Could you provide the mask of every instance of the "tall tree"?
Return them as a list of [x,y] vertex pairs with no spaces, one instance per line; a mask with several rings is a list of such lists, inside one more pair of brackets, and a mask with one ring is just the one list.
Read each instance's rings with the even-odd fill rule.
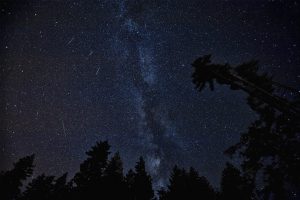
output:
[[80,172],[76,173],[73,180],[76,186],[73,190],[74,194],[74,198],[83,199],[83,198],[88,199],[94,199],[98,196],[100,196],[103,189],[103,175],[108,163],[108,159],[110,146],[107,141],[102,142],[97,142],[95,146],[92,147],[90,151],[86,152],[88,157],[80,166]]
[[[199,176],[198,172],[193,168],[190,168],[189,175],[188,173],[189,178],[188,183],[190,188],[189,189],[189,199],[203,199],[212,200],[216,198],[216,196],[215,192],[213,188],[210,184],[208,180],[203,176]],[[197,197],[199,198],[195,198],[195,196]]]
[[154,192],[152,186],[152,179],[150,175],[146,172],[144,159],[141,156],[136,164],[134,173],[131,169],[128,173],[126,179],[129,186],[129,191],[132,196],[132,199],[145,200],[150,200],[154,198]]
[[103,185],[104,189],[102,195],[103,199],[128,199],[128,193],[127,186],[125,182],[125,179],[123,175],[123,165],[119,154],[118,152],[114,154],[114,155],[110,160],[104,172],[103,181]]
[[127,187],[128,191],[128,195],[129,199],[134,199],[134,185],[135,177],[135,173],[131,168],[127,173],[125,179],[125,180]]
[[67,173],[66,173],[54,180],[53,193],[53,199],[57,200],[61,200],[70,199],[70,194],[72,187],[71,182],[68,182],[67,179]]
[[241,199],[245,200],[249,200],[254,198],[254,194],[252,192],[252,185],[248,182],[246,178],[242,176],[240,171],[235,167],[231,164],[227,163],[225,168],[222,173],[221,186],[221,199],[224,200],[241,200]]
[[110,177],[115,178],[113,179],[123,180],[123,164],[121,159],[120,156],[119,152],[118,152],[114,154],[114,155],[110,160],[106,168],[105,167],[104,175]]
[[293,117],[292,116],[277,112],[271,107],[267,105],[264,107],[259,109],[260,119],[255,121],[249,128],[247,132],[242,135],[240,142],[234,145],[225,152],[230,155],[238,154],[243,158],[242,167],[245,176],[252,178],[253,182],[259,179],[263,181],[264,188],[262,192],[265,199],[269,199],[272,195],[272,199],[286,199],[291,192],[290,188],[298,188],[298,193],[300,190],[300,182],[298,170],[300,167],[300,152],[299,121],[297,117]]
[[180,169],[176,166],[175,165],[171,174],[169,182],[170,182],[168,186],[167,185],[167,190],[163,190],[159,191],[159,195],[161,200],[177,200],[188,199],[192,200],[201,199],[212,200],[216,199],[216,195],[212,187],[209,183],[206,178],[202,176],[200,177],[196,171],[192,167],[188,173],[184,169]]
[[[229,148],[226,153],[230,155],[238,154],[243,158],[242,169],[245,177],[252,180],[253,186],[257,180],[264,180],[264,198],[268,199],[271,195],[273,199],[280,199],[285,198],[289,192],[289,188],[300,188],[300,181],[298,171],[300,167],[300,138],[299,134],[300,130],[300,100],[298,92],[291,88],[278,83],[272,80],[272,78],[265,73],[259,73],[257,62],[250,62],[242,64],[234,68],[229,65],[211,64],[210,56],[205,56],[196,60],[193,64],[195,71],[193,75],[193,81],[201,91],[207,82],[212,86],[215,81],[220,84],[227,84],[233,89],[240,89],[248,93],[248,105],[259,115],[259,119],[254,122],[249,128],[247,132],[242,135],[239,143]],[[294,98],[288,99],[278,95],[275,89],[281,89],[288,90],[294,94]]]
[[181,199],[187,198],[187,194],[186,189],[187,185],[186,181],[186,172],[184,169],[180,169],[176,166],[175,166],[170,176],[169,185],[167,186],[167,190],[160,191],[159,193],[160,195],[160,199],[170,200]]
[[18,162],[14,163],[14,165],[13,169],[5,172],[3,170],[0,174],[0,195],[1,199],[6,200],[14,199],[20,195],[21,188],[23,185],[23,181],[24,181],[29,177],[32,175],[34,166],[33,163],[34,159],[34,155],[30,155],[32,156],[27,156],[23,158],[21,158]]

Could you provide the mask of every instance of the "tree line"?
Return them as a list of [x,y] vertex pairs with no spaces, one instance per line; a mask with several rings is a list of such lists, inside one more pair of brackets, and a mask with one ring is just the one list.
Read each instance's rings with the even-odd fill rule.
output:
[[34,155],[24,157],[16,162],[11,170],[1,172],[0,177],[0,197],[4,200],[58,200],[73,199],[77,200],[88,199],[106,199],[112,200],[116,199],[139,200],[152,200],[157,199],[164,200],[187,199],[227,200],[232,199],[246,199],[250,194],[247,185],[238,169],[232,165],[228,163],[223,172],[221,183],[221,191],[216,191],[204,176],[200,176],[197,171],[193,168],[186,170],[175,165],[170,176],[168,185],[155,193],[152,183],[152,178],[146,170],[144,158],[140,157],[134,168],[129,170],[125,175],[124,173],[122,161],[118,152],[110,156],[110,146],[107,141],[100,141],[88,151],[86,152],[87,158],[80,165],[80,169],[71,180],[67,180],[67,173],[59,177],[49,176],[42,174],[34,178],[24,187],[24,182],[32,176],[34,168]]

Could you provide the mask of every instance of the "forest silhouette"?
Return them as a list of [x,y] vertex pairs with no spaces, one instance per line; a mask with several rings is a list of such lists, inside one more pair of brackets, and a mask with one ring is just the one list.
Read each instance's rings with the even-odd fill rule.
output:
[[[212,64],[210,54],[199,58],[193,63],[194,71],[192,78],[196,88],[202,91],[207,83],[212,91],[215,83],[229,85],[232,90],[242,90],[248,94],[247,102],[251,109],[259,115],[258,119],[251,124],[246,132],[241,134],[240,141],[227,149],[224,153],[232,157],[237,156],[241,162],[241,166],[235,166],[231,163],[227,163],[222,173],[219,189],[214,188],[205,177],[198,173],[194,168],[185,169],[175,165],[171,172],[168,185],[158,191],[154,191],[151,177],[146,170],[146,164],[142,156],[137,160],[135,167],[124,174],[122,160],[118,151],[111,156],[110,147],[107,141],[97,142],[86,154],[87,158],[80,164],[80,168],[73,178],[68,178],[66,173],[60,177],[48,176],[43,174],[33,178],[28,184],[28,178],[32,176],[34,168],[34,155],[24,157],[15,163],[11,170],[0,172],[0,198],[4,200],[54,200],[73,199],[77,200],[90,199],[107,199],[150,200],[154,199],[167,200],[252,200],[256,199],[273,200],[300,199],[300,162],[299,107],[300,103],[299,92],[291,88],[275,82],[268,74],[259,72],[258,61],[252,61],[233,67],[228,64]],[[280,91],[288,91],[289,96],[282,95]]]

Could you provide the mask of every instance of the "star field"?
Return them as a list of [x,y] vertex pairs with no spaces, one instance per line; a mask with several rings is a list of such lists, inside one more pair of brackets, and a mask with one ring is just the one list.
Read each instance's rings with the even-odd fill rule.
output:
[[176,164],[185,167],[193,166],[216,186],[219,182],[221,172],[228,158],[223,155],[224,150],[238,141],[240,135],[257,116],[246,105],[246,94],[230,90],[226,87],[218,86],[214,92],[206,91],[200,93],[195,90],[191,80],[192,68],[190,64],[201,55],[212,54],[214,62],[237,64],[253,59],[258,59],[263,70],[272,74],[275,80],[299,89],[299,66],[300,62],[299,39],[299,1],[249,1],[195,1],[106,0],[76,1],[26,0],[28,1],[2,1],[0,11],[0,30],[1,40],[0,44],[1,92],[1,133],[0,154],[2,159],[1,168],[6,170],[17,158],[34,153],[36,154],[36,174],[45,173],[59,175],[67,171],[72,175],[78,170],[80,164],[85,158],[85,152],[99,140],[108,140],[114,151],[120,151],[126,169],[133,167],[139,155],[143,155],[157,187],[165,184],[171,168]]

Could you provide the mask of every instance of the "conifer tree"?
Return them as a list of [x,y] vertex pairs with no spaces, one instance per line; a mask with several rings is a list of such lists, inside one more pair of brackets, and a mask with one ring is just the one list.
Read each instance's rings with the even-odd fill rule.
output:
[[102,195],[103,198],[108,199],[127,199],[128,193],[128,192],[124,176],[123,175],[123,165],[119,154],[118,152],[114,154],[114,155],[110,160],[104,172],[103,181],[103,185],[104,189]]
[[238,200],[242,199],[249,200],[254,198],[254,194],[252,194],[252,188],[251,184],[249,184],[246,178],[247,177],[243,177],[240,171],[230,163],[227,163],[225,168],[222,173],[221,186],[221,199],[224,200]]
[[67,174],[65,174],[60,177],[56,179],[55,178],[54,176],[47,176],[43,174],[35,178],[27,185],[25,190],[22,194],[18,199],[19,200],[41,200],[39,199],[48,200],[60,200],[69,199],[70,189],[70,184],[68,184],[66,178],[67,178]]
[[13,169],[5,172],[2,171],[0,174],[0,195],[1,199],[6,200],[14,199],[20,195],[21,188],[23,185],[23,181],[24,181],[29,177],[32,175],[34,166],[33,163],[34,159],[34,155],[30,155],[32,156],[27,156],[23,158],[21,158],[18,162],[14,163],[14,165]]
[[[207,83],[213,88],[213,84],[216,83],[229,85],[231,89],[235,90],[239,89],[245,91],[248,95],[248,105],[258,114],[259,119],[252,123],[247,132],[242,134],[240,141],[224,152],[229,155],[239,155],[243,158],[241,168],[243,173],[243,177],[247,177],[247,184],[252,187],[252,192],[256,191],[257,180],[263,180],[262,185],[264,189],[257,194],[263,193],[264,198],[283,199],[294,193],[289,188],[297,188],[295,193],[299,193],[300,183],[299,175],[300,161],[300,141],[299,137],[300,129],[300,99],[298,91],[290,87],[278,83],[265,73],[259,73],[258,61],[247,62],[232,68],[229,64],[212,64],[210,60],[210,55],[197,59],[193,64],[195,70],[192,76],[194,84],[201,91]],[[280,96],[278,90],[290,91],[291,97]]]
[[[146,200],[150,200],[154,198],[154,192],[152,186],[152,179],[150,175],[146,172],[145,166],[145,162],[143,158],[141,157],[140,157],[138,162],[136,163],[134,175],[132,180],[132,184],[130,190],[132,195],[133,194],[134,195],[133,199]],[[130,174],[127,175],[127,179],[131,179],[132,174],[133,175],[131,171]]]
[[127,187],[128,191],[128,195],[129,199],[134,199],[134,185],[135,173],[131,168],[127,173],[125,179],[125,180]]
[[41,199],[46,200],[53,200],[54,186],[54,176],[46,176],[43,174],[42,174],[31,181],[26,188],[26,190],[24,191],[20,200],[37,200]]
[[190,168],[189,175],[188,173],[189,178],[188,183],[188,187],[189,199],[205,199],[212,200],[216,198],[216,195],[214,190],[207,179],[203,176],[199,176],[198,172],[193,168]]
[[92,147],[90,151],[86,152],[88,157],[80,166],[80,171],[75,174],[73,181],[77,186],[73,189],[73,197],[79,199],[97,199],[97,196],[101,196],[104,189],[103,184],[103,175],[108,163],[108,159],[110,146],[107,141],[102,142],[97,142],[95,146]]
[[195,200],[199,199],[214,200],[216,199],[216,195],[214,190],[205,177],[201,176],[201,178],[198,174],[195,169],[191,168],[189,172],[185,172],[187,171],[185,169],[181,169],[176,166],[175,166],[171,174],[169,182],[170,182],[166,190],[164,189],[159,191],[159,195],[161,200],[177,200],[186,199]]

